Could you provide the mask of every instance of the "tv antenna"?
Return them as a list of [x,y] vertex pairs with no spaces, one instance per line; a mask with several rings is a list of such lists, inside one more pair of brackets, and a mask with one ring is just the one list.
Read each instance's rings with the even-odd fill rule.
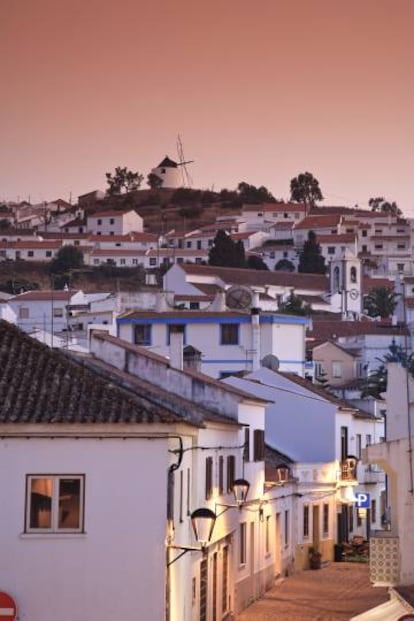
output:
[[191,176],[188,171],[186,165],[194,162],[194,160],[187,161],[185,160],[183,147],[180,135],[178,135],[177,140],[177,149],[179,160],[178,166],[182,167],[181,168],[181,173],[183,186],[191,188],[193,183]]

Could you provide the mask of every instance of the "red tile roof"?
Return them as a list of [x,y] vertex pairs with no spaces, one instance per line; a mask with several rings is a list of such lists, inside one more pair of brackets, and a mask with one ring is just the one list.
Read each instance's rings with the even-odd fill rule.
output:
[[331,243],[329,244],[344,243],[354,243],[356,239],[356,235],[352,233],[345,233],[343,234],[317,235],[317,242],[321,244],[326,244]]
[[304,218],[297,224],[296,223],[295,229],[309,229],[309,230],[325,228],[330,227],[337,227],[339,224],[341,219],[341,215],[318,215],[308,216]]

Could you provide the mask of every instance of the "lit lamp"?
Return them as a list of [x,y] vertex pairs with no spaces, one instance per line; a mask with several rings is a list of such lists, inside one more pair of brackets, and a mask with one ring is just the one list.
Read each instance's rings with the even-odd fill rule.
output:
[[191,521],[196,541],[200,544],[202,551],[210,541],[213,532],[216,519],[216,514],[211,510],[207,508],[199,508],[192,512],[191,517]]
[[241,507],[246,501],[250,486],[250,483],[245,479],[242,478],[234,480],[232,487],[235,499],[237,506]]

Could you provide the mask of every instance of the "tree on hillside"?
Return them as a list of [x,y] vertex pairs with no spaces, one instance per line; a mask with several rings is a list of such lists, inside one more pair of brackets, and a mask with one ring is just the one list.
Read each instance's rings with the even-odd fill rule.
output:
[[398,302],[399,294],[395,293],[391,287],[374,287],[364,299],[364,308],[369,316],[384,319],[392,316],[396,307]]
[[275,266],[275,271],[280,271],[293,272],[295,271],[295,267],[293,263],[289,260],[285,258],[283,258],[278,261]]
[[381,363],[376,370],[365,378],[364,379],[361,384],[361,397],[373,397],[377,399],[382,399],[382,395],[387,391],[387,364],[391,362],[399,362],[407,369],[409,374],[414,377],[414,353],[408,353],[393,340],[392,344],[389,347],[389,352],[382,358],[376,358]]
[[286,301],[280,303],[278,309],[282,313],[303,316],[310,314],[311,306],[304,301],[292,291]]
[[291,179],[290,184],[291,200],[299,203],[303,203],[311,207],[315,207],[315,203],[324,199],[319,185],[319,181],[309,172],[301,173],[298,176]]
[[241,241],[234,242],[228,234],[223,230],[219,230],[216,235],[211,248],[210,247],[208,265],[241,268],[246,266],[244,247]]
[[247,260],[246,267],[250,269],[261,270],[266,270],[270,269],[268,267],[261,257],[257,255],[250,255]]
[[257,204],[269,202],[276,202],[276,200],[267,188],[263,186],[258,187],[249,184],[245,182],[241,182],[238,184],[237,191],[239,196],[242,202],[247,203],[253,204]]
[[325,260],[321,253],[320,245],[317,242],[315,231],[309,231],[308,235],[308,239],[305,243],[299,258],[298,272],[306,273],[326,274],[326,269]]
[[83,254],[79,247],[70,245],[66,245],[60,248],[55,258],[51,261],[49,270],[51,274],[62,274],[74,269],[80,268],[84,265]]
[[376,212],[383,213],[388,213],[395,216],[402,216],[402,211],[398,207],[397,202],[391,202],[387,201],[382,197],[378,197],[374,198],[370,198],[368,202],[372,212]]
[[157,175],[153,173],[149,173],[147,177],[147,183],[152,190],[157,190],[161,188],[163,182],[162,178]]
[[106,177],[108,185],[107,194],[111,196],[118,195],[139,189],[144,177],[142,174],[128,170],[127,167],[116,167],[114,174],[106,172]]

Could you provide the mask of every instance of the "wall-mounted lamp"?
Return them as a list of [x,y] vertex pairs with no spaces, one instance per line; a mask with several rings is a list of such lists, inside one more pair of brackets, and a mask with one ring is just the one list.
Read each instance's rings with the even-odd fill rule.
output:
[[208,508],[199,508],[193,511],[190,516],[194,535],[199,547],[179,545],[174,543],[168,544],[168,548],[181,550],[181,553],[171,560],[167,561],[167,568],[189,551],[200,551],[205,554],[209,543],[211,539],[215,524],[217,518],[230,508],[237,508],[241,509],[243,505],[246,501],[250,486],[250,484],[247,480],[240,478],[233,481],[232,488],[236,504],[229,505],[219,504],[215,506],[225,507],[223,511],[217,513]]
[[181,553],[171,560],[167,562],[167,568],[189,551],[201,551],[204,555],[211,538],[217,516],[213,511],[207,508],[200,508],[193,511],[191,515],[191,521],[194,534],[196,540],[199,544],[199,547],[174,544],[169,544],[168,548],[181,550]]

